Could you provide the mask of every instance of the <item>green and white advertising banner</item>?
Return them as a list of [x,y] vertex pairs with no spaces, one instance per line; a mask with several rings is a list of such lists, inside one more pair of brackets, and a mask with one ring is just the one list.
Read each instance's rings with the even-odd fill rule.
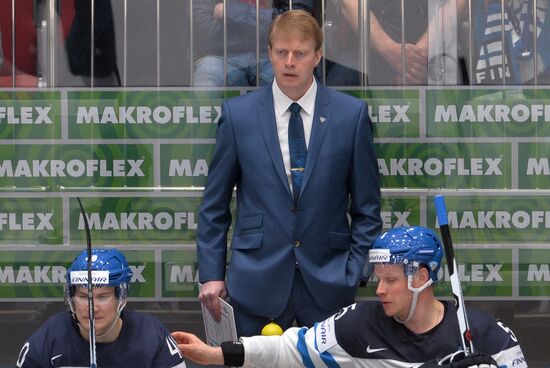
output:
[[221,111],[222,102],[227,98],[238,95],[239,91],[207,91],[151,90],[91,91],[85,90],[68,93],[68,109],[69,137],[80,139],[143,139],[214,138]]
[[[46,91],[0,90],[0,190],[4,195],[0,202],[0,299],[61,297],[66,268],[76,253],[86,245],[83,216],[74,197],[81,197],[87,215],[94,247],[117,246],[127,254],[135,270],[131,296],[147,298],[197,297],[197,266],[195,244],[199,207],[215,146],[215,137],[224,99],[248,92],[246,90],[153,88],[140,90],[132,89],[53,89]],[[343,92],[367,101],[373,125],[383,195],[381,207],[383,229],[421,224],[438,229],[432,196],[439,191],[446,193],[448,216],[466,297],[549,297],[550,265],[546,247],[550,238],[550,139],[550,89],[500,88],[419,88],[402,89],[380,88],[367,89],[341,88]],[[451,296],[445,266],[441,284],[436,288],[438,295]],[[360,291],[361,296],[374,296],[373,285]],[[512,279],[512,269],[520,271]]]
[[60,198],[5,198],[0,198],[0,245],[12,246],[29,244],[33,245],[40,244],[63,244],[63,217],[62,202]]
[[[463,291],[464,297],[508,297],[512,295],[513,284],[512,265],[512,251],[508,249],[455,249],[455,254],[457,261],[457,270]],[[442,266],[439,272],[439,281],[435,286],[435,291],[438,296],[445,297],[452,297],[452,290],[448,270],[444,256],[442,262]],[[359,289],[359,296],[375,296],[377,280],[373,279],[365,289]]]
[[152,187],[154,182],[153,177],[153,150],[152,145],[138,144],[89,144],[0,145],[0,187],[21,190],[32,190],[38,188],[47,191],[71,190],[77,188],[81,190],[97,190],[94,188],[103,188],[109,190],[130,187]]
[[382,197],[381,216],[383,224],[383,231],[394,227],[407,226],[413,226],[421,223],[420,218],[420,199],[416,197],[405,198],[407,197]]
[[198,295],[198,271],[196,251],[192,249],[182,249],[178,250],[162,250],[162,297],[194,297]]
[[[194,244],[198,218],[198,210],[201,198],[197,196],[191,197],[150,197],[87,197],[81,199],[87,215],[92,240],[95,245],[147,245],[153,248],[161,244]],[[83,216],[75,198],[70,198],[70,236],[71,244],[85,244]]]
[[550,295],[550,249],[519,249],[519,295],[525,297],[546,297]]
[[[63,288],[66,282],[67,270],[76,256],[82,251],[79,250],[25,250],[21,251],[0,251],[0,299],[13,298],[63,298]],[[143,250],[123,250],[133,272],[129,293],[130,297],[154,298],[155,294],[155,271],[154,252]]]
[[[520,246],[528,242],[546,244],[550,238],[550,197],[526,197],[493,196],[446,196],[446,204],[448,215],[448,219],[454,243],[474,244],[493,243],[512,244],[516,243]],[[435,208],[428,206],[428,225],[437,229]]]
[[61,119],[60,115],[61,107],[60,92],[50,92],[26,91],[0,91],[0,139],[7,139],[16,141],[27,139],[57,139],[61,138]]
[[381,176],[381,187],[386,188],[459,188],[498,189],[511,188],[511,170],[512,164],[511,145],[507,143],[378,143],[374,145],[377,152],[379,169]]
[[426,90],[426,120],[428,137],[454,137],[458,138],[473,137],[546,137],[550,136],[550,89],[516,89],[508,87],[504,89],[442,89]]
[[518,143],[518,161],[519,183],[518,185],[520,189],[550,189],[550,143],[546,142],[534,142],[530,143]]
[[190,189],[204,187],[208,176],[208,166],[214,153],[215,143],[210,144],[165,144],[161,146],[161,187],[166,188],[178,187]]
[[[455,255],[458,265],[458,273],[464,296],[469,297],[508,297],[512,295],[513,284],[512,263],[513,265],[511,249],[455,249]],[[435,287],[436,294],[443,296],[452,296],[452,289],[445,257],[443,257],[442,271],[440,270],[440,280]]]
[[369,115],[373,123],[375,132],[374,136],[378,138],[407,138],[419,136],[420,109],[419,89],[390,90],[368,90],[364,89],[360,90],[347,89],[341,91],[367,101],[369,108]]

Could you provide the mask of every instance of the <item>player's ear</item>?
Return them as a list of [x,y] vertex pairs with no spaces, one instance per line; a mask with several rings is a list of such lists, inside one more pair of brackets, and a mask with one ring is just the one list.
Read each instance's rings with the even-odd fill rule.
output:
[[428,269],[424,266],[420,266],[415,273],[415,279],[417,279],[420,285],[422,285],[428,281],[430,277]]

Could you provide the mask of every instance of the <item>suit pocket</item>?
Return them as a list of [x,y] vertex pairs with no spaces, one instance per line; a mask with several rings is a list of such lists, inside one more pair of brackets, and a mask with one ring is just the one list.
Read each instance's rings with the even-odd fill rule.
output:
[[350,241],[351,239],[349,233],[345,233],[329,232],[329,244],[330,248],[338,250],[349,250],[350,248]]
[[255,215],[245,216],[238,218],[237,223],[237,232],[244,232],[248,230],[260,228],[262,226],[263,222],[263,216],[262,214],[259,214]]
[[234,235],[231,245],[231,249],[236,250],[259,249],[262,245],[263,239],[263,235],[262,231],[257,233],[250,233]]

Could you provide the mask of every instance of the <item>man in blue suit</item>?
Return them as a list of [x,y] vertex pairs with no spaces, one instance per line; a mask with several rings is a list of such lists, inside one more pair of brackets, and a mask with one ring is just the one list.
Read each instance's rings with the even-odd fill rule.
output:
[[[229,297],[234,308],[239,337],[258,334],[266,323],[273,320],[285,329],[293,323],[310,326],[316,321],[322,320],[353,301],[369,248],[381,230],[379,176],[367,106],[364,102],[321,86],[312,75],[322,56],[322,34],[317,21],[308,13],[298,9],[280,14],[270,28],[268,53],[276,77],[271,86],[225,101],[217,133],[217,144],[201,206],[197,238],[199,278],[203,285],[199,298],[217,319],[220,314],[218,299]],[[231,256],[226,276],[227,236],[231,221],[230,203],[235,185],[237,205],[236,219],[231,246]]]

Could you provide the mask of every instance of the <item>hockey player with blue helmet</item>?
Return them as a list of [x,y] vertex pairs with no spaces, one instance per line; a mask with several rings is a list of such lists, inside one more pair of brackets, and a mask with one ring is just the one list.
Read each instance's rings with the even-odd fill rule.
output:
[[203,364],[223,364],[248,367],[380,367],[393,368],[432,367],[465,368],[528,367],[516,337],[509,328],[489,315],[473,309],[467,309],[478,354],[465,357],[461,351],[462,343],[454,303],[437,299],[434,295],[432,284],[438,280],[443,252],[440,240],[432,230],[421,226],[393,228],[377,238],[369,252],[368,264],[365,277],[377,282],[376,293],[380,300],[352,304],[330,318],[318,323],[312,328],[290,328],[281,336],[265,336],[243,337],[237,342],[223,342],[221,348],[210,347],[193,335],[182,332],[172,333],[185,357]]
[[[97,341],[110,340],[109,334],[116,334],[120,329],[122,321],[119,317],[127,301],[129,285],[133,274],[123,254],[116,249],[93,249],[92,254],[92,261],[91,266],[93,283],[96,287],[94,291],[94,303],[98,305],[96,307],[101,313],[101,307],[114,297],[116,301],[116,313],[110,318],[103,318],[96,316],[95,328]],[[89,334],[87,317],[88,297],[87,291],[88,261],[87,252],[83,251],[76,258],[67,273],[66,278],[65,294],[66,302],[70,309],[76,322],[84,335]],[[99,288],[102,286],[109,286],[106,288]],[[84,319],[86,323],[80,323]]]
[[[412,293],[412,297],[410,307],[406,316],[397,314],[392,315],[399,323],[406,323],[410,321],[414,315],[420,293],[429,286],[438,281],[438,274],[443,253],[442,246],[436,234],[430,229],[420,226],[415,227],[400,227],[389,231],[379,236],[369,251],[369,261],[366,268],[366,278],[369,279],[374,273],[375,268],[381,269],[385,266],[402,268],[407,281],[407,287]],[[414,286],[414,277],[419,267],[426,267],[429,276],[424,283],[418,286]],[[376,290],[379,297],[381,291]]]
[[[93,290],[97,367],[146,367],[185,368],[185,363],[172,338],[167,330],[154,316],[123,310],[127,302],[129,288],[133,273],[124,255],[115,248],[109,249],[93,249],[91,256],[91,271]],[[89,346],[88,279],[88,258],[87,251],[83,251],[75,258],[66,275],[65,298],[70,310],[55,315],[45,322],[24,344],[16,364],[20,368],[45,367],[83,367],[90,366],[89,357]]]

